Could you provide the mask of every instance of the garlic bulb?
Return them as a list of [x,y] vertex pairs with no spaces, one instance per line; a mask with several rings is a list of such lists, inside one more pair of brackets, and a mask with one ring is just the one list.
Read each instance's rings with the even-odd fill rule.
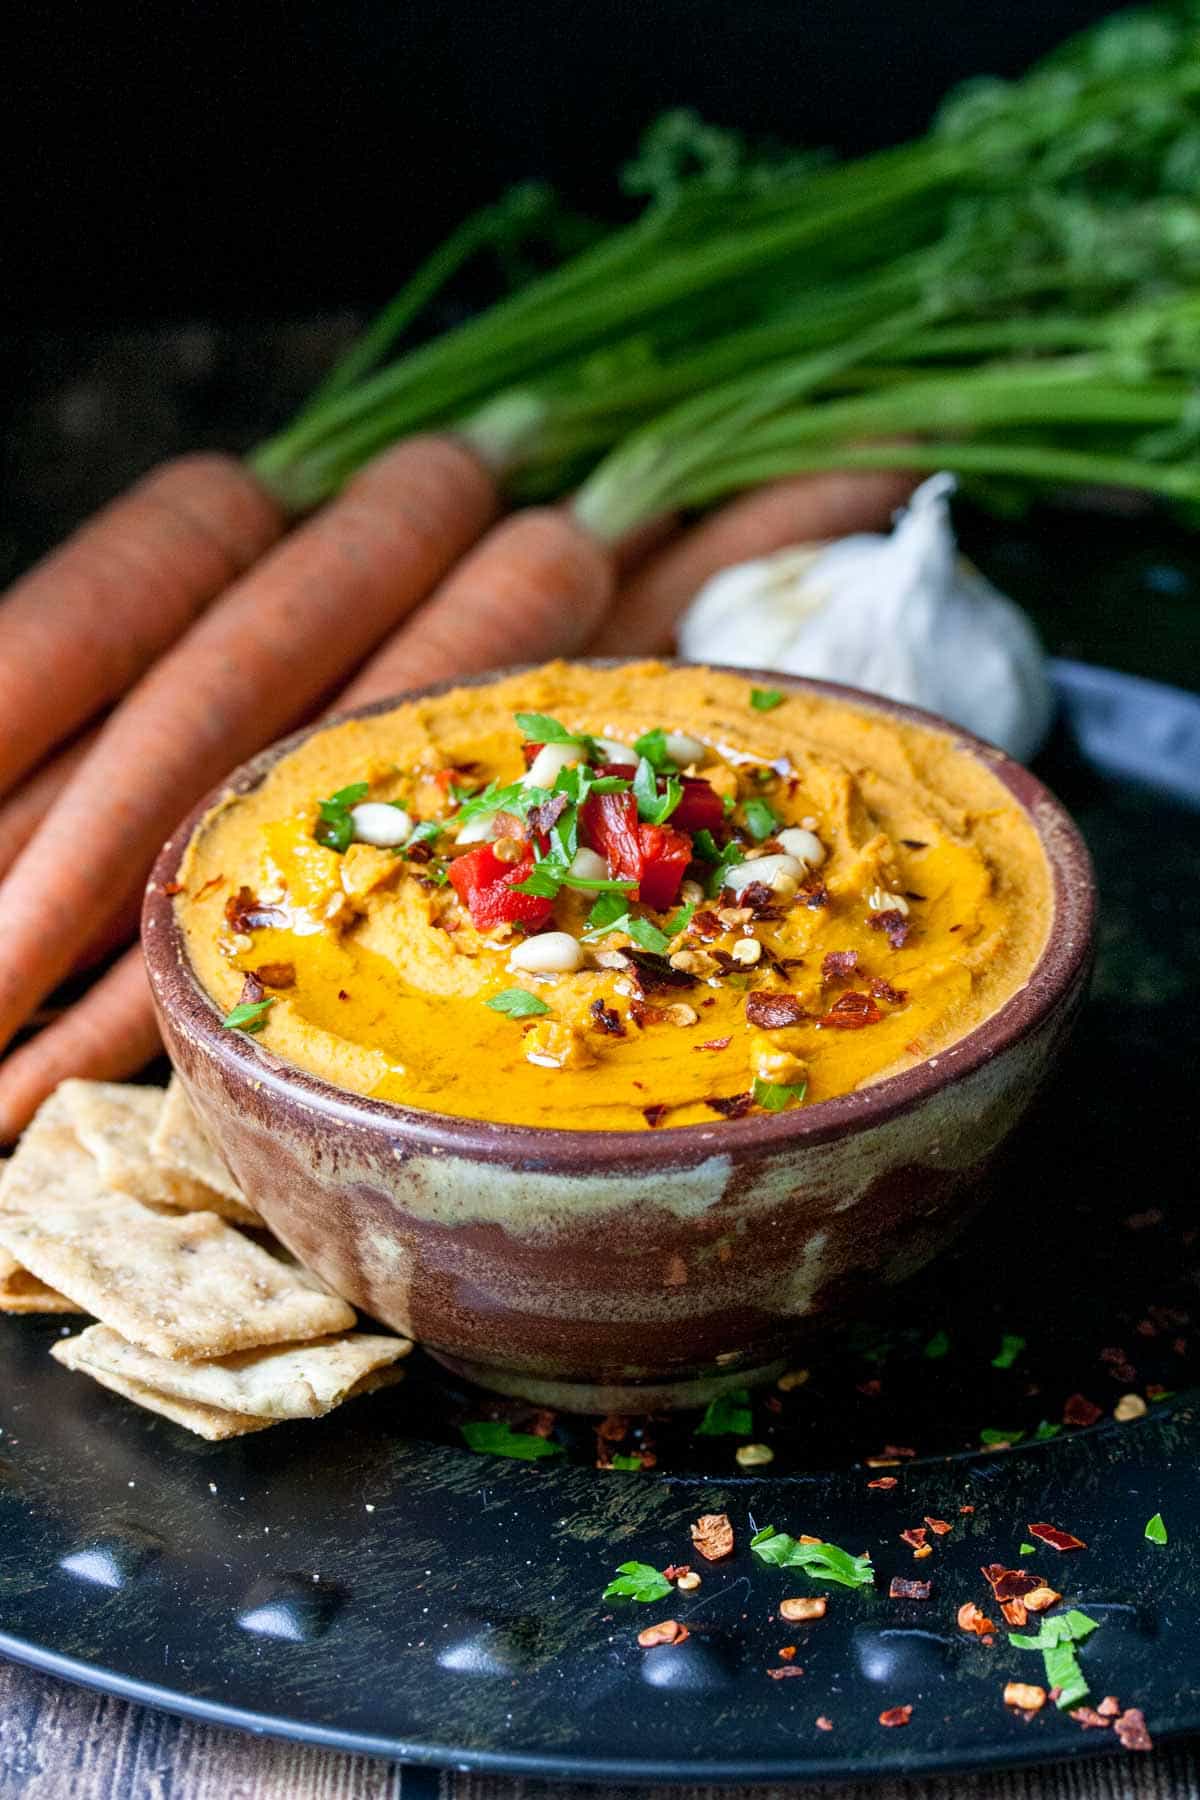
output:
[[1046,735],[1052,717],[1052,695],[1040,644],[1029,618],[957,553],[947,507],[955,479],[940,473],[918,487],[890,535],[856,534],[833,543],[801,545],[720,572],[703,586],[679,624],[679,654],[692,660],[764,668],[840,681],[939,713],[1024,760],[1032,756]]

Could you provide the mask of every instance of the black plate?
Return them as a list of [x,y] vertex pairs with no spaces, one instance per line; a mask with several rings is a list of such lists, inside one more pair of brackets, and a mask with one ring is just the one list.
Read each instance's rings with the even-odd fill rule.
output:
[[[1094,997],[1056,1090],[995,1176],[996,1198],[970,1235],[877,1315],[811,1352],[805,1384],[755,1399],[753,1434],[776,1451],[768,1473],[738,1472],[735,1436],[694,1436],[695,1420],[633,1422],[622,1448],[656,1458],[652,1472],[599,1471],[589,1425],[557,1424],[563,1457],[529,1466],[462,1450],[459,1422],[491,1412],[543,1430],[550,1423],[455,1387],[419,1358],[404,1386],[326,1419],[212,1447],[64,1372],[45,1355],[62,1321],[0,1320],[0,1653],[116,1693],[229,1724],[410,1760],[567,1778],[743,1781],[885,1774],[1047,1758],[1110,1748],[1112,1739],[1048,1708],[1027,1722],[1001,1704],[1005,1679],[1039,1680],[1040,1657],[968,1639],[953,1622],[961,1600],[988,1601],[980,1563],[1015,1563],[1029,1521],[1047,1520],[1086,1539],[1086,1551],[1025,1560],[1103,1624],[1080,1652],[1094,1692],[1142,1706],[1156,1735],[1200,1729],[1196,1567],[1183,1548],[1195,1524],[1200,1422],[1191,1318],[1197,1261],[1181,1169],[1194,1152],[1194,996],[1200,904],[1200,815],[1190,809],[1200,757],[1200,698],[1070,662],[1055,666],[1065,718],[1044,770],[1080,820],[1099,863],[1103,896],[1101,957]],[[746,1547],[753,1524],[807,1531],[875,1557],[875,1590],[830,1589],[829,1617],[815,1626],[782,1626],[774,1610],[783,1594],[815,1590],[805,1577],[757,1565]],[[599,1598],[615,1563],[689,1561],[688,1521],[727,1507],[739,1535],[735,1560],[706,1571],[700,1592],[648,1607]],[[686,1644],[642,1653],[635,1630],[671,1612],[691,1627]],[[929,1514],[953,1525],[917,1565],[897,1534]],[[1122,1392],[1162,1392],[1144,1420],[1119,1426],[1108,1417]],[[930,1602],[889,1600],[894,1573],[932,1577]],[[1165,1549],[1145,1543],[1144,1523],[1161,1510],[1172,1538]],[[803,1677],[767,1679],[790,1641]],[[1031,1440],[1007,1451],[980,1449],[981,1430]],[[1104,1423],[1036,1437],[1099,1406]],[[1024,1340],[1008,1367],[992,1366],[1004,1333]],[[908,1702],[908,1727],[883,1730],[878,1713]]]

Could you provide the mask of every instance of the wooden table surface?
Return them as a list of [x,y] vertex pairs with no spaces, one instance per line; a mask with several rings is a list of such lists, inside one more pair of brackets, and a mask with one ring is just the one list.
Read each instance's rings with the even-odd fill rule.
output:
[[[189,1721],[96,1694],[14,1665],[0,1662],[0,1800],[352,1800],[550,1800],[641,1800],[657,1793],[674,1800],[778,1800],[797,1789],[617,1788],[524,1782],[495,1777],[408,1771],[383,1761],[265,1739]],[[1200,1758],[1190,1746],[1178,1745],[1159,1750],[980,1776],[844,1785],[808,1790],[830,1800],[1200,1800]]]

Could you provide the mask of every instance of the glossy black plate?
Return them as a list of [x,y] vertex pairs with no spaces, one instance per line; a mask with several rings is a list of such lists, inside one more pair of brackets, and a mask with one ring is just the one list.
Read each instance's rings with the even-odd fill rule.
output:
[[[655,1462],[639,1472],[595,1468],[612,1447],[585,1422],[553,1425],[562,1455],[534,1465],[478,1456],[462,1448],[461,1422],[495,1413],[526,1429],[552,1423],[454,1386],[418,1358],[405,1385],[322,1421],[210,1446],[64,1372],[45,1355],[63,1322],[0,1319],[0,1652],[106,1690],[226,1723],[411,1760],[578,1779],[755,1781],[883,1774],[1059,1757],[1114,1747],[1051,1708],[1026,1721],[1001,1704],[1005,1679],[1040,1680],[1040,1656],[972,1641],[954,1627],[959,1603],[989,1601],[979,1564],[1015,1563],[1029,1522],[1047,1520],[1084,1538],[1087,1550],[1024,1559],[1102,1624],[1080,1653],[1093,1693],[1142,1707],[1155,1736],[1200,1729],[1200,1642],[1194,1557],[1200,1422],[1193,1183],[1181,1179],[1195,1152],[1194,1008],[1200,960],[1200,813],[1195,812],[1200,698],[1082,665],[1056,664],[1064,718],[1043,770],[1078,816],[1098,860],[1103,896],[1100,968],[1082,1030],[1054,1091],[995,1176],[993,1200],[967,1238],[876,1315],[803,1356],[805,1382],[754,1399],[752,1437],[775,1451],[769,1470],[740,1472],[736,1436],[695,1436],[696,1419],[631,1422],[620,1449]],[[829,1615],[817,1625],[781,1625],[778,1599],[820,1586],[756,1562],[747,1546],[754,1525],[808,1532],[875,1557],[874,1590],[830,1589]],[[736,1557],[708,1570],[700,1591],[648,1607],[600,1596],[618,1561],[691,1561],[688,1521],[725,1508],[738,1531]],[[929,1514],[954,1527],[919,1565],[897,1534]],[[635,1631],[670,1612],[690,1627],[687,1643],[643,1653]],[[888,1599],[892,1574],[931,1578],[929,1602]],[[1125,1392],[1152,1395],[1147,1417],[1118,1425],[1110,1413]],[[804,1676],[769,1680],[789,1642]],[[883,1729],[881,1710],[911,1703],[907,1727]],[[1167,1546],[1146,1543],[1145,1522],[1162,1512]]]

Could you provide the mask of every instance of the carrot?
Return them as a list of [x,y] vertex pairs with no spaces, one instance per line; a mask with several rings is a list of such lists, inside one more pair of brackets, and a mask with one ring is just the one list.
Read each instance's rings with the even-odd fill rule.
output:
[[130,950],[79,1000],[62,1015],[9,1055],[0,1068],[0,1142],[12,1141],[59,1082],[72,1076],[103,1080],[122,1080],[140,1070],[161,1049],[140,947]]
[[447,678],[579,651],[596,629],[616,588],[613,555],[564,509],[533,508],[503,520],[447,578],[415,617],[392,636],[337,699],[338,710]]
[[215,598],[281,536],[286,522],[281,508],[243,465],[230,456],[190,455],[164,464],[109,506],[10,588],[0,611],[0,794],[36,765],[46,753],[125,692]]
[[302,717],[412,609],[488,524],[497,504],[493,481],[472,453],[450,438],[409,439],[365,468],[330,505],[294,532],[230,590],[144,678],[121,704],[0,887],[0,1044],[5,1041],[73,964],[87,943],[142,883],[156,849],[188,806],[229,769]]
[[66,749],[44,763],[25,779],[0,806],[0,879],[5,874],[34,833],[46,813],[95,741],[97,733],[93,730],[80,737]]
[[589,655],[626,655],[634,645],[639,653],[662,652],[671,647],[676,619],[704,582],[720,569],[799,542],[838,537],[854,531],[880,529],[911,491],[912,480],[902,474],[836,473],[785,479],[731,501],[651,557],[622,586],[615,603],[589,644]]

